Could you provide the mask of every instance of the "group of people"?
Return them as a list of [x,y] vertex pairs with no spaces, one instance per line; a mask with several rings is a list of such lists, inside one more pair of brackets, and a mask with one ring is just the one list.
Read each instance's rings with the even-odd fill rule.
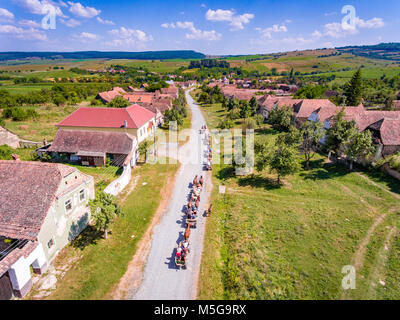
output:
[[176,256],[176,257],[178,261],[182,261],[184,262],[189,252],[189,241],[187,240],[183,240],[179,245],[177,249]]
[[[204,181],[203,176],[198,177],[197,174],[193,180],[192,192],[191,192],[189,201],[187,205],[186,211],[186,215],[187,219],[197,219],[199,215],[200,194],[202,190]],[[184,262],[186,258],[189,251],[188,247],[189,247],[190,226],[192,225],[188,221],[187,226],[184,235],[184,240],[179,245],[176,252],[176,260],[181,263]]]
[[211,170],[212,168],[212,142],[210,134],[209,136],[206,136],[207,142],[208,151],[207,166],[207,170]]
[[193,181],[193,186],[190,199],[187,205],[187,209],[186,214],[188,219],[195,219],[198,217],[199,213],[199,209],[200,199],[201,199],[200,194],[202,190],[204,181],[203,176],[198,177],[198,175],[196,175]]

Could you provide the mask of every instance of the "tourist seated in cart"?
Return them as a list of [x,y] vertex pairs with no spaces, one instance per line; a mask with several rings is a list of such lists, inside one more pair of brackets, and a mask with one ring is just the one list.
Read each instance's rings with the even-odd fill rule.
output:
[[181,246],[180,245],[177,249],[176,256],[178,258],[180,258],[182,253],[182,249],[183,250]]

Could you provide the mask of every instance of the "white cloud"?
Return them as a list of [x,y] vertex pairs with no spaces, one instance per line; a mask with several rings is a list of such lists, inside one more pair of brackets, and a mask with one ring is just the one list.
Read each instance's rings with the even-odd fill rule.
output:
[[215,10],[209,9],[206,14],[206,19],[210,21],[222,21],[229,22],[229,23],[231,27],[231,31],[237,30],[241,30],[245,27],[242,25],[249,23],[251,19],[255,18],[254,17],[254,14],[247,13],[240,15],[235,15],[235,11],[233,9],[231,10],[227,10],[219,9]]
[[280,25],[276,24],[271,27],[263,29],[259,28],[255,28],[256,30],[260,32],[262,36],[267,38],[272,39],[272,33],[279,33],[284,32],[284,33],[288,31],[287,27],[284,25]]
[[19,27],[18,27],[11,25],[0,25],[0,34],[4,34],[9,35],[18,39],[25,40],[37,40],[44,41],[48,40],[46,34],[39,30],[32,28],[26,29]]
[[109,20],[103,20],[102,18],[98,17],[96,19],[99,23],[107,25],[114,25],[114,22]]
[[10,21],[14,20],[14,14],[7,10],[8,9],[0,8],[0,21]]
[[178,21],[177,23],[176,21],[176,27],[182,29],[186,29],[190,31],[190,33],[186,33],[186,38],[192,40],[199,40],[216,41],[221,39],[222,35],[214,30],[206,31],[200,30],[195,28],[193,22],[182,22]]
[[51,0],[14,0],[15,3],[20,6],[27,10],[29,12],[33,14],[42,15],[49,13],[49,8],[53,8],[55,10],[55,14],[60,17],[67,18],[67,16],[65,16],[59,6],[63,6],[62,3],[57,3]]
[[172,28],[174,29],[176,27],[174,23],[165,23],[161,24],[161,27],[166,28]]
[[83,38],[93,40],[95,40],[99,38],[99,36],[95,34],[86,32],[82,32],[80,36]]
[[98,10],[95,8],[87,6],[87,7],[84,6],[80,3],[76,3],[69,1],[68,2],[69,6],[70,5],[69,11],[75,15],[79,17],[88,18],[92,18],[100,14],[102,10]]
[[334,38],[341,38],[350,35],[354,35],[359,33],[359,29],[374,29],[381,28],[385,26],[385,24],[382,18],[373,18],[369,20],[364,20],[356,16],[355,20],[355,24],[354,28],[344,27],[342,23],[337,22],[329,23],[325,25],[323,31],[315,30],[312,34],[314,37],[319,38],[324,36],[328,36]]
[[37,22],[32,20],[22,20],[18,21],[18,24],[26,27],[35,28],[40,28],[41,26],[42,25]]
[[69,27],[76,27],[81,25],[81,22],[77,20],[72,18],[66,20],[61,18],[60,17],[59,22]]
[[153,40],[153,37],[150,35],[148,35],[143,31],[135,29],[131,29],[123,27],[111,30],[108,33],[116,38],[109,42],[104,43],[107,45],[114,46],[118,46],[135,45],[139,47],[144,47],[145,43]]
[[385,26],[385,24],[382,18],[377,18],[375,17],[369,20],[365,21],[362,19],[357,17],[356,20],[356,26],[360,27],[361,28],[374,29],[381,28]]
[[87,43],[91,41],[99,40],[101,37],[98,35],[91,33],[87,32],[83,32],[77,35],[73,35],[73,37],[72,38],[78,41],[85,43]]

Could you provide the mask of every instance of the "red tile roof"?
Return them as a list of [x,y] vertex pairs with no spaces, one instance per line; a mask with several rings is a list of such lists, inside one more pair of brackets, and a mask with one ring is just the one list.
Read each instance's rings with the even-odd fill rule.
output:
[[68,166],[59,164],[35,162],[15,161],[0,161],[0,235],[15,239],[24,239],[35,240],[55,198],[63,178],[78,170]]
[[111,91],[102,92],[98,93],[98,95],[103,101],[110,102],[115,98],[124,94],[126,94],[126,91],[122,88],[118,87],[114,87]]
[[153,93],[133,92],[135,93],[129,93],[124,95],[123,98],[127,100],[132,103],[151,103],[154,95]]
[[61,122],[56,125],[60,127],[86,127],[109,128],[122,128],[126,120],[127,124],[127,128],[139,128],[155,117],[154,113],[138,105],[133,105],[126,108],[94,108],[86,107],[80,108],[74,112]]
[[296,118],[303,118],[307,119],[313,112],[322,107],[322,108],[327,107],[334,107],[336,106],[332,102],[327,99],[305,99],[300,102],[294,107],[294,111],[296,114]]
[[391,119],[382,119],[377,122],[373,124],[368,127],[369,128],[380,131],[380,136],[382,143],[386,146],[399,146],[400,144],[400,118],[399,120]]

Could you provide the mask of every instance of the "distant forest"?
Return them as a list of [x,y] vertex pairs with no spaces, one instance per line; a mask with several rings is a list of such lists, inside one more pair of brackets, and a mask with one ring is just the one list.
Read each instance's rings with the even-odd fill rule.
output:
[[39,58],[42,59],[51,59],[55,60],[60,59],[129,59],[152,60],[181,59],[201,59],[206,58],[204,54],[190,50],[181,50],[177,51],[158,51],[136,52],[107,52],[93,51],[71,52],[0,52],[0,61],[14,60],[31,59]]
[[354,55],[370,58],[400,61],[400,43],[383,43],[376,45],[352,46],[335,48],[343,52],[350,53]]
[[196,61],[191,61],[189,67],[188,66],[189,69],[205,67],[203,68],[212,68],[216,67],[221,68],[228,68],[231,66],[230,65],[227,61],[212,59],[202,59],[204,60]]

